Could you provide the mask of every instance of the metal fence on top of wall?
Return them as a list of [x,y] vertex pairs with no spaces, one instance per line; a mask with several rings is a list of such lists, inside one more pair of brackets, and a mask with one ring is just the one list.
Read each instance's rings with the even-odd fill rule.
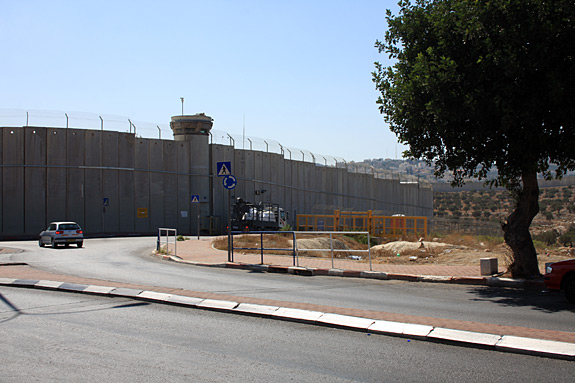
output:
[[[138,138],[146,138],[172,140],[173,136],[169,123],[159,124],[135,120],[125,116],[89,113],[85,112],[11,109],[0,109],[0,126],[12,127],[27,126],[84,129],[91,129],[132,133]],[[286,159],[300,161],[328,167],[344,168],[353,173],[370,174],[375,178],[397,180],[403,183],[418,183],[430,187],[429,183],[414,176],[396,173],[388,170],[378,169],[366,164],[347,161],[341,157],[316,153],[303,149],[285,146],[275,140],[249,136],[242,136],[215,129],[210,131],[210,143],[232,146],[236,149],[242,149],[281,154]]]

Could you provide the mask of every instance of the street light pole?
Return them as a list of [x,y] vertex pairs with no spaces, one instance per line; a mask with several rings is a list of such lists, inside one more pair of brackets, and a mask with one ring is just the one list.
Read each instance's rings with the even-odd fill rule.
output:
[[180,97],[182,105],[182,117],[184,114],[184,97]]

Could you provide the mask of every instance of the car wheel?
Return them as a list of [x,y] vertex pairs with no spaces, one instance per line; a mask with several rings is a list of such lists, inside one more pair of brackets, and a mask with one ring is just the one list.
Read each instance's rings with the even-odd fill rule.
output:
[[78,248],[81,248],[83,246],[83,242],[78,242],[77,245]]
[[45,246],[43,242],[42,243],[42,239],[39,239],[39,247],[44,247]]
[[55,249],[57,246],[57,245],[54,240],[54,238],[52,238],[51,241],[51,247]]
[[564,292],[567,299],[570,303],[575,303],[575,275],[569,276],[565,284],[565,288]]

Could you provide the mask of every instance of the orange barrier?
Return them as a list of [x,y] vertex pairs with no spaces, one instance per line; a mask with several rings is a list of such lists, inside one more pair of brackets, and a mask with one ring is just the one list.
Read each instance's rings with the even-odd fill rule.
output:
[[336,209],[333,215],[298,214],[296,218],[297,230],[302,231],[367,231],[371,235],[397,238],[412,234],[423,236],[427,235],[427,217],[403,216],[374,216],[371,210],[366,212],[342,212]]

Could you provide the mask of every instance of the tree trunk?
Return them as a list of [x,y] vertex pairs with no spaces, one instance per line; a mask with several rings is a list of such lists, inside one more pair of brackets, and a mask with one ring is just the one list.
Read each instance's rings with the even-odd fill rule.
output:
[[511,249],[513,253],[513,261],[509,268],[513,278],[535,278],[541,276],[538,265],[537,254],[530,234],[529,229],[533,219],[539,212],[539,189],[537,179],[537,174],[535,173],[525,174],[522,177],[523,188],[518,196],[516,207],[502,226],[504,233],[504,238],[506,243]]

